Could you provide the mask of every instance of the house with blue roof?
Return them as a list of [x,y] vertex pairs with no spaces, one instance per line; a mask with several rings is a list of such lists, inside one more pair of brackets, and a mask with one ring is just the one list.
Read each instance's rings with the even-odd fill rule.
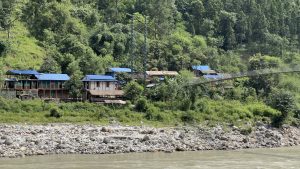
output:
[[3,88],[2,89],[3,92],[7,92],[14,93],[13,95],[16,97],[21,98],[24,96],[29,95],[32,97],[38,97],[38,82],[36,78],[34,76],[40,73],[35,70],[10,70],[6,72],[6,77]]
[[191,67],[193,68],[192,69],[196,77],[202,77],[206,75],[218,75],[216,71],[211,69],[210,66],[206,65],[195,65]]
[[70,78],[67,74],[66,74],[39,74],[35,76],[38,82],[38,96],[41,98],[63,99],[68,99],[69,95],[68,89],[67,91],[64,87],[64,84],[71,79]]
[[22,76],[35,75],[40,73],[35,70],[10,70],[5,74],[10,75],[18,75]]
[[129,74],[133,73],[132,69],[128,68],[120,68],[116,67],[114,68],[109,68],[106,74],[107,75],[109,75],[116,78],[118,74],[125,73]]
[[64,89],[64,83],[70,79],[69,75],[63,74],[46,74],[40,73],[34,70],[10,70],[6,72],[7,77],[5,80],[4,86],[1,90],[13,92],[15,93],[15,97],[23,99],[24,98],[36,98],[38,97],[42,98],[65,99],[69,98],[68,91]]
[[119,89],[117,80],[113,76],[105,75],[87,75],[82,79],[83,85],[84,83],[83,92],[83,98],[84,100],[88,100],[92,102],[105,102],[105,100],[115,99],[119,98],[123,96],[123,91]]

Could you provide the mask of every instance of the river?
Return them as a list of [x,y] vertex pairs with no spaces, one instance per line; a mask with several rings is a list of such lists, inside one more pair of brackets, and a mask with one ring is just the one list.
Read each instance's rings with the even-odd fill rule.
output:
[[273,169],[280,168],[289,169],[287,168],[296,169],[300,168],[300,147],[290,147],[288,148],[266,149],[243,150],[233,151],[214,151],[192,152],[178,152],[170,154],[166,153],[153,153],[131,154],[101,155],[61,155],[39,156],[14,159],[0,159],[0,169],[128,169],[183,169],[226,168],[231,169],[236,168],[240,169],[255,168],[255,169],[268,168]]

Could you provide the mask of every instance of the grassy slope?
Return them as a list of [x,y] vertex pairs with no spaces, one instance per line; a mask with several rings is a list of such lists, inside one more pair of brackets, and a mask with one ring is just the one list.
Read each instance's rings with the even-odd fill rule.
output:
[[[280,114],[279,112],[270,108],[259,102],[251,102],[244,104],[242,104],[237,101],[216,101],[203,99],[197,103],[199,106],[195,110],[183,111],[163,110],[163,108],[154,108],[152,104],[148,106],[147,112],[135,112],[131,105],[119,107],[107,107],[100,105],[89,103],[44,103],[40,100],[29,101],[11,100],[0,98],[0,123],[27,123],[31,124],[48,123],[80,123],[107,124],[112,121],[116,121],[126,125],[136,125],[147,124],[153,126],[173,126],[187,124],[205,124],[209,125],[220,124],[233,124],[237,126],[243,126],[246,124],[255,124],[256,121],[263,121],[270,123],[273,117]],[[60,118],[48,117],[54,109],[58,113],[62,116]]]
[[[31,68],[38,69],[42,63],[43,59],[46,55],[45,50],[39,46],[38,47],[38,42],[35,38],[30,36],[28,31],[25,26],[21,22],[17,21],[12,31],[11,45],[11,49],[10,50],[6,55],[6,56],[2,58],[5,68],[6,69],[12,69],[10,68],[17,69],[27,69]],[[1,31],[0,34],[0,39],[3,39],[7,40],[7,36],[6,32]]]

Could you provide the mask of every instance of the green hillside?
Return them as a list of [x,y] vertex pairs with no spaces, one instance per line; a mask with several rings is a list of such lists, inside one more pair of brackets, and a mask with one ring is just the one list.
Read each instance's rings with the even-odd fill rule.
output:
[[[43,62],[43,58],[47,56],[46,55],[45,49],[38,45],[39,41],[37,40],[29,34],[29,32],[22,22],[17,22],[16,21],[15,26],[12,30],[11,45],[9,51],[1,58],[5,65],[6,69],[12,68],[17,69],[26,69],[30,68],[39,69],[40,66]],[[4,31],[0,33],[0,38],[3,39],[7,39],[7,35]]]
[[[228,82],[232,87],[225,91],[224,86],[218,87],[201,86],[193,88],[185,87],[185,83],[193,76],[190,72],[192,65],[208,65],[213,69],[221,73],[236,73],[268,68],[288,67],[300,64],[300,0],[291,0],[287,1],[277,0],[151,0],[144,1],[136,0],[0,0],[0,55],[3,66],[2,72],[8,69],[28,69],[32,68],[51,73],[68,73],[72,78],[72,83],[79,83],[83,75],[104,73],[107,68],[114,66],[131,67],[138,72],[145,70],[169,70],[181,72],[181,76],[175,82],[167,80],[162,84],[151,90],[145,89],[140,90],[138,95],[131,100],[133,104],[149,102],[151,106],[142,111],[147,112],[150,117],[149,112],[166,111],[174,112],[178,110],[184,112],[193,111],[186,116],[192,116],[196,113],[209,113],[214,108],[204,109],[202,103],[204,98],[217,103],[236,101],[246,106],[249,101],[261,103],[280,111],[282,116],[274,118],[279,121],[300,117],[299,111],[300,99],[300,83],[298,74],[260,76],[235,80]],[[141,84],[129,83],[124,89],[137,89]],[[231,113],[238,119],[238,113],[247,114],[241,109]],[[7,37],[7,32],[11,32],[10,38]],[[77,87],[80,92],[80,85],[72,85]],[[263,112],[253,112],[259,114]]]

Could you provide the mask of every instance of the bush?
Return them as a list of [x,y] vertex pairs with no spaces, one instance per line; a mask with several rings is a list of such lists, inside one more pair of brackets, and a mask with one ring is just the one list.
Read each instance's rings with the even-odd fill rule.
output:
[[274,117],[280,114],[281,113],[276,110],[261,103],[254,103],[252,104],[251,104],[247,106],[249,111],[253,113],[255,116],[268,117]]
[[124,91],[126,99],[127,98],[133,102],[135,102],[141,95],[144,90],[143,86],[142,86],[136,82],[133,81],[129,83],[125,86]]
[[248,135],[252,133],[253,130],[252,127],[249,126],[249,127],[242,128],[240,132],[240,133],[244,135]]
[[50,111],[50,115],[48,116],[58,118],[62,117],[62,116],[59,111],[55,108],[52,108]]
[[7,104],[7,100],[2,97],[0,97],[0,110],[7,111],[11,108],[10,107],[8,103]]
[[2,57],[7,49],[7,47],[5,43],[6,42],[0,41],[0,57],[1,55]]
[[187,99],[184,99],[179,102],[178,103],[180,110],[185,111],[187,111],[191,109],[192,104],[191,100]]
[[160,121],[160,122],[164,121],[164,115],[163,117],[162,113],[160,113],[158,108],[157,108],[152,105],[147,107],[149,108],[148,109],[145,115],[145,117],[147,120],[156,121]]
[[289,92],[288,91],[280,90],[276,91],[272,92],[268,99],[267,104],[275,109],[280,111],[282,115],[283,119],[286,118],[287,118],[289,112],[293,111],[295,107],[295,99],[293,95]]
[[189,112],[185,112],[181,117],[182,122],[187,123],[194,123],[196,120],[195,114],[193,112],[187,111]]
[[137,102],[137,103],[135,107],[136,110],[140,112],[146,112],[147,111],[149,106],[148,105],[148,101],[144,98],[140,98]]

